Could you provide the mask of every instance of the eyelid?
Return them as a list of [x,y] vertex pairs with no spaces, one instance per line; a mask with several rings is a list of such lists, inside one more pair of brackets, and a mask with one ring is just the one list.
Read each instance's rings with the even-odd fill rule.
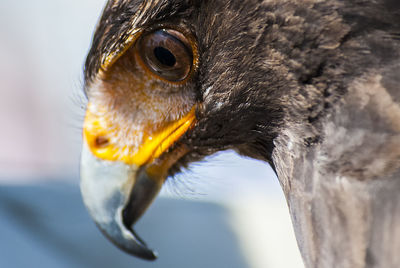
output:
[[189,41],[187,37],[185,35],[178,31],[171,29],[161,29],[166,32],[170,35],[175,37],[175,38],[179,40],[187,46],[185,47],[191,48],[192,46]]
[[99,69],[99,75],[101,76],[105,74],[114,64],[117,60],[127,52],[136,42],[141,35],[142,35],[143,31],[142,29],[136,29],[130,33],[128,38],[123,42],[123,44],[114,50],[107,54],[102,58],[101,65]]

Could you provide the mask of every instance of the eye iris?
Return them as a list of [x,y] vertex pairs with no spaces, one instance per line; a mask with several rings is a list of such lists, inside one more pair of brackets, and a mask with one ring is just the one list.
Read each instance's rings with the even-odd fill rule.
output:
[[176,62],[176,59],[174,55],[167,49],[159,46],[154,48],[154,55],[159,62],[164,65],[170,67],[174,66]]
[[138,61],[145,70],[149,71],[155,75],[158,78],[174,82],[184,81],[190,74],[193,64],[193,52],[191,43],[183,34],[175,30],[169,29],[161,29],[156,31],[148,33],[139,38],[135,47],[135,55]]

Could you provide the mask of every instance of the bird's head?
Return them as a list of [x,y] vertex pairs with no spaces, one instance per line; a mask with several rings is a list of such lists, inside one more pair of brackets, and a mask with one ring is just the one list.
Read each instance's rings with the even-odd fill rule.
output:
[[[248,156],[270,162],[273,149],[273,141],[282,125],[285,108],[291,104],[287,100],[288,93],[297,88],[302,76],[290,71],[297,67],[302,68],[299,63],[288,59],[289,54],[284,45],[292,42],[290,38],[297,30],[290,27],[300,22],[287,20],[287,15],[274,4],[264,6],[249,0],[245,5],[238,1],[163,1],[110,0],[107,5],[97,28],[85,67],[85,90],[88,100],[83,132],[84,136],[81,167],[81,185],[84,201],[91,215],[103,233],[122,249],[134,255],[147,259],[154,259],[155,255],[134,232],[132,227],[151,203],[167,178],[189,163],[220,150],[231,149]],[[306,69],[311,73],[317,64]],[[299,61],[302,57],[297,49]],[[288,7],[285,12],[292,12]]]

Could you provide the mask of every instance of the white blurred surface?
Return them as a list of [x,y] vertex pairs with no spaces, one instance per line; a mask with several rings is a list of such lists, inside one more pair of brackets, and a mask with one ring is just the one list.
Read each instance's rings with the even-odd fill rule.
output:
[[77,172],[79,159],[80,135],[80,123],[82,112],[77,109],[79,105],[73,101],[81,90],[82,65],[89,46],[93,29],[104,4],[103,0],[80,1],[76,0],[37,0],[33,1],[25,0],[20,1],[2,0],[0,4],[0,49],[2,56],[0,63],[0,127],[0,176],[3,180],[12,178],[12,182],[16,182],[17,178],[21,179],[47,177],[56,175],[65,177]]

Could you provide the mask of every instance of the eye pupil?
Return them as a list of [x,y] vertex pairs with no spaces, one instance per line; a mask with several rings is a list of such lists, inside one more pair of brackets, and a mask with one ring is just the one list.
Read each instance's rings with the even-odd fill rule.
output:
[[174,55],[167,49],[163,47],[159,46],[158,46],[154,48],[154,54],[157,60],[162,64],[166,66],[171,67],[175,65],[176,61],[176,59]]

